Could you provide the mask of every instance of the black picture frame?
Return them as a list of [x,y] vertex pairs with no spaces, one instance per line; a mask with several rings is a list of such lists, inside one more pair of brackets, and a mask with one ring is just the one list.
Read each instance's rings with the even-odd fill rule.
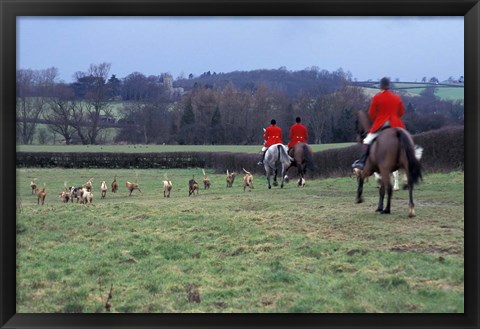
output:
[[[274,327],[279,328],[304,328],[308,327],[329,328],[387,328],[391,327],[412,328],[479,328],[479,274],[478,270],[480,245],[478,220],[479,182],[479,160],[480,122],[479,118],[480,104],[479,75],[480,5],[478,0],[390,0],[264,0],[260,1],[242,0],[110,0],[89,1],[77,0],[28,0],[24,1],[0,0],[1,41],[0,112],[0,213],[0,328],[212,328]],[[15,183],[15,111],[16,37],[16,16],[63,16],[268,16],[464,16],[465,22],[465,240],[465,312],[461,314],[16,314],[15,205],[15,193],[10,192]]]

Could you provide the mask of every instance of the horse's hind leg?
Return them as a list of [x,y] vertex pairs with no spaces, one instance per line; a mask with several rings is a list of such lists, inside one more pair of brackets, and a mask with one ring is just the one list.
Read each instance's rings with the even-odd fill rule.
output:
[[391,210],[390,211],[391,203],[392,192],[393,190],[392,186],[389,181],[386,188],[387,190],[387,204],[385,208],[381,213],[384,214],[390,214]]
[[379,197],[378,206],[376,210],[376,212],[380,212],[383,213],[383,206],[385,194],[385,186],[382,182],[382,184],[379,190]]
[[359,176],[357,178],[357,192],[356,203],[362,203],[363,201],[362,195],[363,191],[363,185],[364,181],[363,177]]
[[271,189],[271,179],[270,181],[271,175],[271,169],[269,169],[266,171],[267,179],[267,183],[268,189]]
[[301,167],[301,165],[296,168],[298,168],[297,171],[297,186],[301,187],[301,181],[303,177],[303,171]]
[[409,192],[409,208],[408,215],[411,219],[411,217],[415,217],[416,215],[414,208],[413,195],[413,184],[411,184],[410,181],[408,186]]
[[[381,187],[379,193],[379,202],[378,207],[376,211],[377,211],[383,214],[389,214],[390,212],[391,198],[393,190],[392,187],[390,180],[390,175],[389,171],[381,170]],[[383,208],[383,204],[385,195],[385,191],[387,194],[387,204],[385,208]]]

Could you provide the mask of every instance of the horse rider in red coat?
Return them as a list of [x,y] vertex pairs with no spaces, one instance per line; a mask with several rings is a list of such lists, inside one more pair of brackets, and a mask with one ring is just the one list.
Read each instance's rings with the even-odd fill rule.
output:
[[298,117],[296,119],[296,123],[291,126],[289,133],[290,142],[288,144],[288,151],[290,155],[290,151],[297,143],[301,142],[306,144],[308,139],[308,131],[306,127],[301,123],[301,119],[302,118]]
[[266,128],[264,134],[264,145],[262,149],[262,156],[261,160],[256,164],[261,165],[263,165],[263,162],[266,151],[270,146],[276,144],[280,143],[281,144],[283,143],[282,138],[282,130],[280,127],[276,126],[276,121],[277,120],[273,119],[271,121],[271,125]]
[[383,129],[391,127],[392,128],[405,128],[405,126],[401,119],[405,112],[405,109],[400,97],[390,91],[390,80],[385,77],[380,80],[380,87],[381,91],[372,98],[368,113],[372,123],[372,125],[366,137],[364,138],[362,152],[359,160],[357,160],[352,164],[352,168],[363,169],[370,150],[370,145]]

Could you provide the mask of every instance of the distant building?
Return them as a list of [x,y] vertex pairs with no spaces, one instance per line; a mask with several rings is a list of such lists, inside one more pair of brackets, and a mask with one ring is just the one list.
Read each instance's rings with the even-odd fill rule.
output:
[[180,87],[178,88],[174,88],[173,85],[173,78],[170,74],[166,73],[163,77],[163,85],[168,92],[170,97],[170,99],[175,98],[177,98],[181,96],[185,93],[184,88]]
[[169,74],[165,74],[163,77],[163,85],[166,89],[171,90],[173,89],[173,77]]

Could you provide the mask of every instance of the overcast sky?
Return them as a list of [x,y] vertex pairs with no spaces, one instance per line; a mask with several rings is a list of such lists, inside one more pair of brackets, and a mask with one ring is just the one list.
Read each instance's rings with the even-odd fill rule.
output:
[[139,72],[145,75],[158,75],[169,72],[175,78],[182,74],[187,76],[191,73],[196,76],[208,71],[219,73],[260,69],[277,69],[285,66],[287,70],[296,71],[315,66],[322,70],[334,71],[340,68],[351,73],[353,78],[359,80],[377,79],[386,76],[403,81],[419,81],[424,77],[437,77],[440,81],[464,75],[464,16],[449,17],[129,17],[17,17],[17,68],[38,70],[53,67],[59,68],[60,80],[72,83],[74,72],[87,71],[90,64],[111,63],[110,73],[121,79],[134,72]]

